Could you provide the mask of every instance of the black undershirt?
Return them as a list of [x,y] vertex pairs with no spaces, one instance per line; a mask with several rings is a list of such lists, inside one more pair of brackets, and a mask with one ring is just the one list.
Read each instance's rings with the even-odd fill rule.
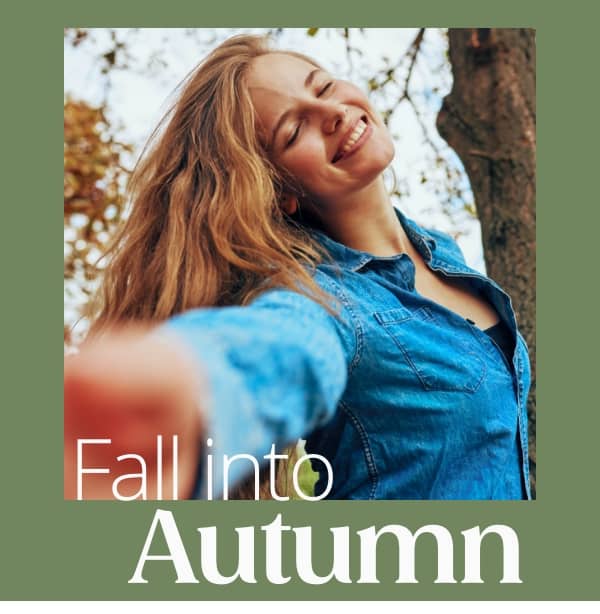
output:
[[513,339],[509,328],[502,319],[498,323],[484,330],[487,335],[495,341],[502,351],[508,363],[512,365]]

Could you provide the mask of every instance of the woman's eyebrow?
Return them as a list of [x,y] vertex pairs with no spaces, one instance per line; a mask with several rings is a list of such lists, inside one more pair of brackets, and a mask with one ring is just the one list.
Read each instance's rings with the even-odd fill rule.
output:
[[307,76],[304,84],[305,88],[307,88],[311,86],[314,79],[314,77],[318,72],[322,72],[320,68],[315,68]]
[[[275,144],[275,140],[278,132],[290,114],[292,110],[287,110],[279,117],[272,131],[270,144],[269,149],[272,149]],[[323,70],[319,68],[315,68],[309,72],[304,82],[304,87],[308,88],[313,84],[314,78],[316,74]]]

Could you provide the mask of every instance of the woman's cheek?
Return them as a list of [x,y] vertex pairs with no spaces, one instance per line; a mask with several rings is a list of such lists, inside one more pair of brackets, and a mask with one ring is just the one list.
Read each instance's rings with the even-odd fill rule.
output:
[[290,165],[290,169],[300,182],[311,182],[314,178],[318,177],[324,166],[325,157],[316,147],[306,146],[298,151],[293,161],[293,165]]

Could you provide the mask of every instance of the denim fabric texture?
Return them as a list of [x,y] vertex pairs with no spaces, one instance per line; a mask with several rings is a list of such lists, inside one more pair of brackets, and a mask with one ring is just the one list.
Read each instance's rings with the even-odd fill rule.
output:
[[[338,301],[338,318],[308,297],[288,290],[268,290],[248,306],[190,310],[167,321],[161,329],[177,336],[195,354],[202,369],[203,405],[208,417],[206,438],[211,437],[213,497],[219,496],[223,479],[222,456],[246,453],[260,459],[276,444],[278,448],[299,438],[306,438],[306,452],[325,456],[332,465],[334,481],[328,499],[530,499],[526,405],[530,382],[528,348],[518,329],[510,297],[493,281],[467,266],[455,240],[440,231],[425,230],[399,211],[398,216],[410,240],[431,269],[443,275],[462,278],[493,305],[512,333],[514,346],[510,363],[486,332],[449,309],[420,295],[415,289],[415,266],[407,254],[381,258],[347,247],[314,230],[315,235],[332,257],[318,266],[314,280]],[[229,484],[253,467],[243,458],[230,465]],[[320,461],[313,465],[320,475],[315,494],[323,493],[327,478]],[[197,497],[206,497],[206,475],[199,474]]]

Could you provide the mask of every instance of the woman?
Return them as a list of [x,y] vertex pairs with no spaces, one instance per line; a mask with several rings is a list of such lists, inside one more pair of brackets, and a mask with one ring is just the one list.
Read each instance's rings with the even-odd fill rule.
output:
[[[111,478],[87,477],[85,498],[115,496],[114,476],[125,472],[114,451],[151,450],[157,435],[179,435],[177,482],[180,496],[219,496],[251,466],[236,460],[224,477],[222,455],[248,454],[257,458],[305,436],[307,452],[326,458],[313,464],[319,475],[315,495],[351,499],[529,499],[526,409],[530,373],[526,346],[518,330],[510,299],[495,283],[467,266],[456,243],[444,233],[424,229],[393,208],[381,176],[395,153],[389,132],[362,92],[349,83],[335,79],[311,60],[296,53],[271,51],[262,37],[232,37],[213,52],[189,79],[165,126],[137,167],[131,184],[133,209],[113,247],[90,344],[76,357],[67,361],[65,379],[65,495],[75,497],[76,438],[110,436],[112,448],[99,444],[86,448],[86,467],[108,467]],[[148,498],[163,492],[148,482]],[[140,326],[161,322],[151,331]],[[155,461],[149,474],[160,472]],[[271,486],[271,497],[282,496]]]

